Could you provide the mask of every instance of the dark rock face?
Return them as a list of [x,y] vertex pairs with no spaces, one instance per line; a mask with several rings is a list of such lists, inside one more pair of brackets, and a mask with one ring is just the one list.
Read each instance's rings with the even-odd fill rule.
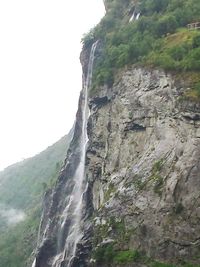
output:
[[94,106],[98,108],[100,108],[102,106],[107,104],[110,100],[107,96],[102,96],[104,97],[95,97],[92,99],[91,100],[89,104],[90,107]]
[[139,124],[132,122],[127,122],[125,127],[124,131],[128,132],[129,131],[145,131],[146,129],[147,128]]
[[[74,135],[69,148],[65,162],[65,165],[61,171],[54,189],[46,193],[44,200],[44,207],[40,230],[39,244],[36,255],[36,267],[48,267],[53,266],[54,257],[59,253],[59,247],[63,247],[66,239],[68,235],[69,227],[71,223],[70,213],[66,222],[65,220],[64,230],[62,230],[62,236],[60,236],[60,218],[64,213],[66,207],[69,202],[70,195],[73,189],[74,185],[72,178],[77,168],[80,158],[80,148],[79,144],[80,140],[82,115],[81,108],[82,110],[82,94],[80,95],[79,107],[76,118],[76,122],[74,131]],[[89,186],[83,197],[83,206],[81,218],[81,230],[84,236],[77,245],[76,255],[69,267],[77,267],[75,266],[83,267],[87,266],[88,253],[91,251],[91,238],[88,237],[91,235],[91,226],[90,219],[93,209],[91,198],[91,187]],[[60,266],[64,267],[68,266],[63,259],[63,261]]]

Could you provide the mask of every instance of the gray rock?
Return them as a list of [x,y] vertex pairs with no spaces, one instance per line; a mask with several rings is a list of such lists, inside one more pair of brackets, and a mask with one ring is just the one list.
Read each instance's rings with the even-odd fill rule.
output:
[[[124,221],[124,233],[129,233],[129,238],[119,241],[115,231],[109,231],[101,238],[98,233],[99,227],[94,226],[94,236],[98,236],[100,244],[104,239],[115,240],[119,247],[125,247],[131,250],[140,250],[150,257],[165,261],[177,261],[182,259],[191,260],[199,253],[200,245],[200,219],[199,215],[200,199],[200,135],[198,122],[200,114],[199,110],[195,103],[191,103],[187,106],[179,101],[179,92],[184,90],[174,85],[173,77],[160,70],[150,70],[139,68],[133,68],[124,71],[110,90],[109,96],[112,92],[113,98],[102,105],[95,105],[95,101],[91,99],[91,110],[89,139],[90,144],[88,150],[92,148],[95,152],[95,156],[89,156],[87,167],[87,176],[93,178],[93,205],[96,216],[101,219],[106,218],[106,222],[120,218]],[[98,88],[96,98],[106,99],[107,93],[105,88]],[[101,175],[94,175],[96,168],[101,169]]]

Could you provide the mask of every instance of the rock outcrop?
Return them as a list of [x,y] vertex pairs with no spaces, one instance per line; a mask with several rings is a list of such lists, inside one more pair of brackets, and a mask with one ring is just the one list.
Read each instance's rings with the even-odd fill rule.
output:
[[[91,115],[89,122],[89,146],[87,154],[87,177],[92,185],[94,214],[94,223],[93,250],[97,249],[107,243],[113,243],[116,251],[133,250],[141,251],[148,257],[164,261],[194,260],[199,255],[200,243],[200,163],[200,105],[182,101],[180,97],[185,88],[175,82],[172,76],[160,70],[150,70],[142,68],[131,68],[122,72],[111,89],[104,87],[98,89],[94,98],[90,100]],[[102,263],[98,266],[108,266]]]

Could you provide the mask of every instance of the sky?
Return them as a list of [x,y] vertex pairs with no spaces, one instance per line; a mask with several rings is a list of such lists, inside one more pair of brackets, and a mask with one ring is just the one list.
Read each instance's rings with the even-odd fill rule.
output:
[[0,109],[0,170],[13,163],[34,155],[38,153],[64,136],[70,129],[74,121],[78,103],[78,98],[82,84],[81,79],[82,75],[79,60],[79,56],[81,49],[81,45],[80,41],[84,33],[88,32],[90,28],[97,24],[104,14],[103,0],[79,0],[75,1],[61,0],[7,0],[5,1],[0,1]]

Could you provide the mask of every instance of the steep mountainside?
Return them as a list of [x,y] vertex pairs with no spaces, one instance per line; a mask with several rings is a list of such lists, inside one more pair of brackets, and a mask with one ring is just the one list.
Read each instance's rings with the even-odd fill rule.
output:
[[[83,38],[83,50],[81,54],[81,61],[83,68],[83,89],[80,98],[74,134],[63,168],[53,189],[49,191],[44,200],[44,209],[39,237],[39,242],[33,267],[148,267],[200,267],[200,261],[200,111],[199,76],[200,35],[197,29],[189,30],[187,24],[200,20],[200,2],[195,0],[125,0],[104,0],[107,13],[100,23]],[[87,124],[88,141],[84,161],[82,159],[82,140],[85,135],[85,121],[88,102],[90,114]],[[75,192],[81,174],[84,182],[78,196]],[[85,173],[80,172],[81,164],[85,164]],[[88,100],[86,90],[90,90]],[[92,79],[92,84],[85,82]]]
[[9,167],[0,173],[0,266],[3,267],[7,266],[12,267],[22,267],[29,266],[31,263],[26,263],[36,245],[37,235],[41,214],[42,205],[41,204],[43,192],[53,184],[65,157],[68,146],[72,135],[72,130],[68,135],[62,138],[56,143],[34,157],[25,160]]
[[[112,88],[99,90],[98,97],[91,100],[91,115],[89,123],[89,136],[90,144],[87,155],[88,159],[87,170],[87,175],[92,184],[94,213],[94,227],[93,246],[94,254],[99,266],[117,266],[123,263],[130,264],[136,252],[141,253],[141,259],[136,257],[136,260],[146,261],[145,256],[157,260],[178,263],[190,261],[194,263],[200,263],[200,239],[199,235],[200,205],[200,185],[199,180],[200,176],[200,104],[179,101],[179,97],[185,89],[182,83],[176,83],[171,75],[159,70],[151,70],[133,67],[122,72],[114,84]],[[126,254],[130,255],[130,259]]]

